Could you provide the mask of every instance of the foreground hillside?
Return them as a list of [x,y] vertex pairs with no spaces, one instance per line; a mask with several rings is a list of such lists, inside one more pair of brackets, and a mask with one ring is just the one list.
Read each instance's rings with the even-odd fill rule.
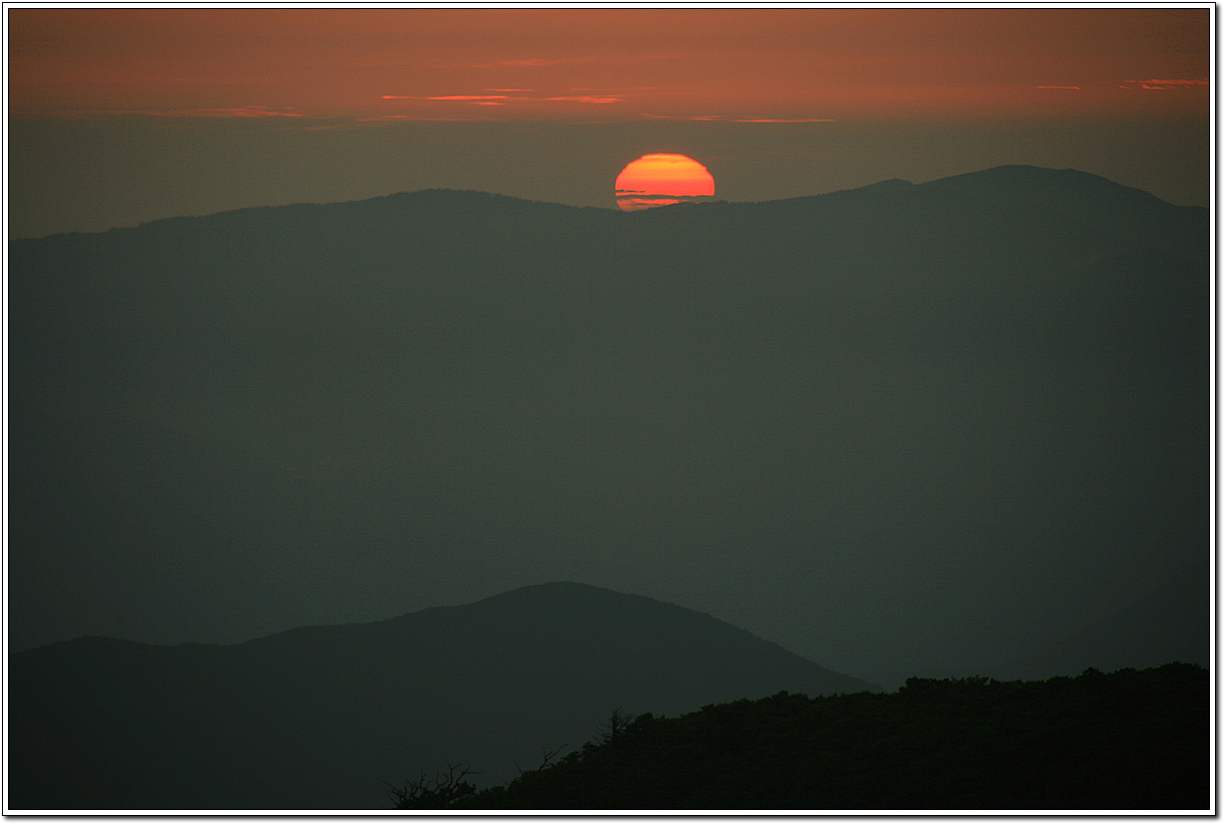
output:
[[111,638],[84,638],[14,654],[10,657],[10,804],[17,809],[369,809],[384,805],[382,782],[461,757],[478,762],[484,781],[505,781],[538,758],[540,746],[577,745],[609,711],[682,713],[712,702],[767,696],[781,689],[818,694],[861,691],[869,684],[835,673],[708,615],[646,598],[578,584],[558,583],[528,587],[458,607],[436,608],[368,624],[303,628],[235,645],[150,646]]
[[[759,700],[709,706],[678,718],[641,717],[551,766],[527,773],[509,784],[458,797],[449,807],[466,809],[923,810],[1204,810],[1210,807],[1210,684],[1207,670],[1193,665],[1170,664],[1149,670],[1087,671],[1076,678],[1058,677],[1042,682],[1002,682],[980,678],[932,680],[912,678],[894,694],[866,693],[819,698],[781,693]],[[423,787],[435,793],[418,806],[437,806],[439,787],[429,778]]]

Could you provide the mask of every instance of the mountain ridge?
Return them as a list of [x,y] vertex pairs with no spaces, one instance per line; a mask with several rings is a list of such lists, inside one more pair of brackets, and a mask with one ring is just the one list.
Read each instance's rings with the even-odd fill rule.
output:
[[[900,178],[892,178],[848,189],[762,201],[713,201],[677,204],[686,207],[707,208],[725,205],[744,206],[791,203],[855,194],[883,194],[914,190],[929,191],[943,189],[996,202],[999,198],[986,195],[986,185],[1000,185],[1029,190],[1068,191],[1068,182],[1087,183],[1100,192],[1124,193],[1131,201],[1148,205],[1161,204],[1181,210],[1209,211],[1204,207],[1174,205],[1144,190],[1120,184],[1101,176],[1071,168],[1059,169],[1023,164],[1009,164],[944,177],[916,184]],[[385,206],[395,208],[424,202],[439,206],[503,205],[518,208],[539,208],[606,217],[641,220],[640,214],[658,214],[659,208],[625,213],[614,207],[577,206],[472,189],[433,187],[344,201],[304,202],[271,206],[249,206],[198,215],[169,216],[145,221],[131,227],[117,227],[97,232],[64,232],[38,237],[12,239],[21,243],[46,239],[130,232],[143,229],[162,230],[201,220],[229,221],[243,217],[265,216],[277,210],[285,210],[282,214],[308,215],[320,209],[339,207],[355,210]]]
[[[84,637],[10,655],[10,702],[19,708],[9,740],[15,763],[10,806],[21,809],[100,808],[167,809],[358,809],[380,807],[380,779],[392,781],[460,759],[473,763],[492,784],[514,776],[513,763],[532,763],[541,749],[581,743],[614,708],[682,713],[709,703],[771,694],[781,689],[816,694],[862,691],[871,685],[830,671],[713,617],[641,596],[573,583],[533,585],[456,607],[437,607],[365,624],[304,627],[231,645],[182,644],[158,647],[112,638]],[[108,753],[103,765],[94,763],[101,747]]]

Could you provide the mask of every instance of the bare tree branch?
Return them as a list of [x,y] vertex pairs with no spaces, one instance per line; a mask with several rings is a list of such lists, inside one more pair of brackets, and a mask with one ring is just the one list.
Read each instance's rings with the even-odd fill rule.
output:
[[[547,767],[554,757],[564,749],[568,745],[562,745],[550,751],[542,747],[542,753],[543,757],[541,762],[537,768],[533,771],[538,771]],[[526,771],[523,770],[515,759],[514,763],[520,775],[524,775]]]
[[409,782],[407,778],[402,786],[397,786],[385,781],[381,782],[388,787],[387,794],[395,803],[395,809],[438,809],[446,807],[458,799],[475,793],[476,789],[472,784],[463,780],[466,776],[476,774],[468,764],[453,764],[449,762],[446,774],[437,771],[433,779],[429,779],[424,772],[416,781]]

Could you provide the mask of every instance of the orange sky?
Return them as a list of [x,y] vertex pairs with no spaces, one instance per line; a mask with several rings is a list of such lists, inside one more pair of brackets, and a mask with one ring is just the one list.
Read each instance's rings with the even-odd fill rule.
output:
[[410,119],[562,119],[625,121],[659,118],[747,121],[864,119],[873,117],[1022,116],[1167,114],[1204,109],[1209,93],[1209,10],[1165,8],[1148,9],[647,9],[579,10],[9,8],[11,115],[97,116],[141,113],[175,117],[255,117],[340,118],[366,123]]

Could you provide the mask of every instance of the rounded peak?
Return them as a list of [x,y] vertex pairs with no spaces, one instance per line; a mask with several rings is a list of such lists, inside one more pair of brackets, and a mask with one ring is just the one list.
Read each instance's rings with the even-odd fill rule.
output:
[[645,596],[630,594],[588,584],[570,581],[558,581],[529,585],[497,594],[477,601],[472,605],[483,604],[534,601],[542,602],[571,601],[579,599],[618,600],[637,600],[663,604]]
[[913,188],[914,184],[912,182],[898,178],[892,178],[861,187],[854,191],[888,191],[905,190]]
[[1160,199],[1148,192],[1121,184],[1091,173],[1070,168],[1056,169],[1031,165],[1003,165],[979,171],[937,179],[920,185],[923,190],[957,191],[976,196],[1013,198],[1041,196],[1050,197],[1094,198],[1104,195],[1121,196],[1136,202],[1163,203]]

